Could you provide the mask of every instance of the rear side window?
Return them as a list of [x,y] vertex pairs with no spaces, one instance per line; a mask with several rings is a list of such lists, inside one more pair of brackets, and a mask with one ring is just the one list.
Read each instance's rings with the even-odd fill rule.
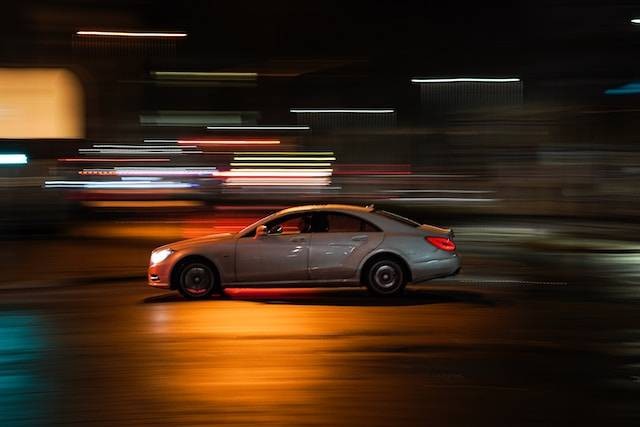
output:
[[421,224],[408,218],[383,210],[375,210],[374,213],[388,218],[412,227],[419,227]]
[[378,227],[368,222],[357,217],[346,214],[336,213],[317,212],[313,214],[312,221],[312,232],[318,233],[325,232],[332,232],[336,233],[345,232],[377,232],[381,231]]

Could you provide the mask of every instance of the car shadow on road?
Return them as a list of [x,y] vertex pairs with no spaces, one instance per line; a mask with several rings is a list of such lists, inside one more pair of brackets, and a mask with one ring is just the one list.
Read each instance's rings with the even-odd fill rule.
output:
[[[349,288],[330,289],[324,288],[285,288],[251,289],[231,288],[226,290],[224,296],[213,296],[208,301],[243,301],[256,302],[268,304],[344,306],[408,306],[449,303],[460,303],[484,306],[494,306],[498,303],[481,292],[452,289],[407,289],[404,295],[395,297],[376,297],[369,294],[366,290]],[[144,298],[143,304],[186,302],[193,303],[175,292]]]

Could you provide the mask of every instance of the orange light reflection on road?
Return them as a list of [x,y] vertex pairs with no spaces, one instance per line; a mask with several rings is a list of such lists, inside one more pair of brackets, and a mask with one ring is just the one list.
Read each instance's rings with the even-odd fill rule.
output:
[[[190,407],[210,410],[208,419],[201,411],[186,411],[183,424],[207,424],[214,417],[221,424],[252,425],[298,425],[312,413],[318,425],[343,425],[346,419],[360,419],[362,425],[377,425],[380,415],[354,397],[364,395],[364,401],[373,402],[396,412],[394,420],[401,419],[409,398],[415,405],[433,400],[451,387],[464,390],[469,387],[467,376],[442,377],[438,371],[444,348],[470,352],[472,360],[478,360],[476,349],[482,351],[492,345],[510,345],[506,333],[487,340],[501,330],[500,322],[515,320],[501,307],[495,307],[500,316],[488,316],[487,311],[465,300],[440,301],[438,292],[424,295],[416,301],[410,298],[399,300],[410,303],[400,309],[377,303],[363,290],[339,289],[289,289],[241,290],[229,289],[232,293],[258,299],[264,294],[266,301],[228,300],[216,299],[192,303],[170,293],[158,294],[158,303],[145,305],[146,321],[139,324],[138,335],[152,343],[146,352],[135,359],[140,363],[139,379],[146,382],[148,393],[144,397],[164,408]],[[417,359],[429,375],[425,378],[414,375]],[[396,369],[389,369],[390,358],[398,365]]]
[[303,297],[313,295],[320,295],[327,290],[319,288],[261,288],[257,289],[245,288],[225,288],[225,294],[234,298],[251,300],[252,299],[275,298],[279,297],[288,298]]
[[[319,316],[304,315],[308,307],[292,307],[297,313],[295,322],[291,322],[290,311],[284,311],[282,306],[266,306],[257,311],[253,302],[221,301],[214,308],[198,304],[158,304],[150,307],[147,328],[158,337],[153,352],[168,357],[172,362],[171,369],[163,369],[163,375],[143,375],[154,395],[147,397],[161,403],[169,396],[172,401],[182,401],[196,407],[233,408],[241,424],[252,425],[263,423],[272,411],[282,414],[284,409],[288,408],[284,417],[290,417],[290,425],[297,425],[306,408],[321,405],[319,389],[338,373],[329,365],[333,352],[345,346],[341,340],[310,340],[304,338],[309,334],[328,334],[330,329],[327,324],[335,325],[336,319],[327,320]],[[197,346],[196,357],[187,348]],[[225,424],[224,412],[218,422]]]

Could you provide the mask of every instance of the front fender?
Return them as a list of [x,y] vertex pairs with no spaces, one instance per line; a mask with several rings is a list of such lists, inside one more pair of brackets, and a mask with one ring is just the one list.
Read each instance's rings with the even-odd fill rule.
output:
[[183,260],[189,257],[194,256],[203,257],[213,264],[218,272],[220,278],[221,284],[232,282],[235,280],[235,240],[228,242],[218,242],[206,245],[184,248],[178,251],[174,255],[174,268]]

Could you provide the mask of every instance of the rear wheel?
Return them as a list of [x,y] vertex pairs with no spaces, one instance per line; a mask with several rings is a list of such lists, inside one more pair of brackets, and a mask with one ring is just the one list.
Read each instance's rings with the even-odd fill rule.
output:
[[382,259],[373,263],[368,270],[366,276],[366,286],[371,293],[378,296],[393,296],[402,294],[407,282],[406,276],[401,265],[395,261],[390,259]]
[[202,299],[206,298],[216,291],[220,287],[216,275],[212,267],[202,262],[196,261],[192,261],[184,264],[181,269],[179,276],[178,289],[185,298],[192,299]]

